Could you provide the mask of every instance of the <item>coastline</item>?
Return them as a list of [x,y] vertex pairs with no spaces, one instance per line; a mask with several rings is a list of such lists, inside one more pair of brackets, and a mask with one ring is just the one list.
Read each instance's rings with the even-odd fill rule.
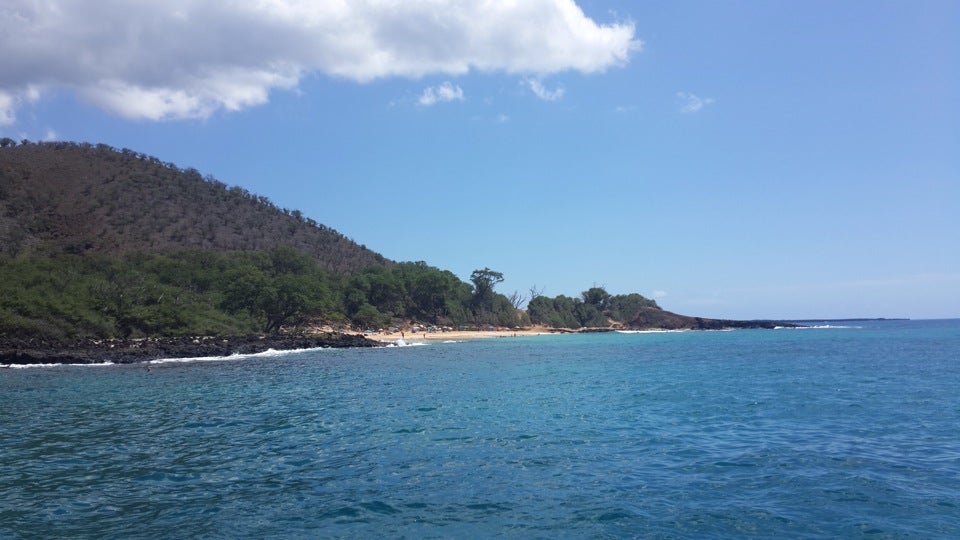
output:
[[0,366],[43,364],[132,364],[161,359],[208,357],[228,357],[235,354],[255,354],[273,350],[277,351],[316,348],[380,347],[385,344],[357,334],[320,333],[307,335],[284,335],[268,336],[258,335],[219,337],[165,337],[136,339],[88,340],[72,343],[50,343],[11,339],[0,339]]
[[388,345],[395,344],[401,339],[408,344],[415,343],[454,341],[463,341],[480,339],[524,337],[547,335],[624,332],[633,333],[690,331],[713,331],[720,330],[788,328],[804,326],[787,321],[760,320],[749,321],[700,319],[688,318],[695,323],[639,327],[585,327],[574,329],[549,327],[541,325],[519,329],[487,330],[466,330],[422,332],[399,331],[368,334],[357,334]]
[[[615,328],[589,328],[571,329],[537,326],[521,329],[486,330],[476,331],[467,330],[422,332],[399,331],[368,334],[357,332],[342,332],[324,331],[299,334],[191,337],[157,337],[133,339],[87,340],[67,343],[5,338],[0,338],[0,369],[16,365],[67,364],[133,364],[165,359],[228,357],[238,354],[259,354],[270,350],[279,351],[318,348],[343,348],[396,346],[503,338],[519,338],[545,335],[614,332]],[[775,328],[769,321],[715,321],[719,324],[696,327],[628,329],[633,332],[766,328]]]
[[465,341],[481,339],[504,338],[514,338],[578,332],[577,330],[564,330],[542,327],[532,327],[523,329],[509,330],[489,330],[475,331],[465,330],[426,332],[412,332],[408,331],[386,332],[364,335],[369,339],[388,345],[395,344],[401,339],[408,344],[419,343],[455,341]]
[[523,337],[553,334],[576,333],[583,330],[575,330],[536,327],[524,329],[495,331],[391,332],[368,334],[357,332],[335,332],[329,331],[290,335],[211,336],[205,337],[159,337],[132,339],[86,340],[68,343],[55,343],[5,338],[0,338],[0,368],[27,365],[52,365],[134,364],[162,360],[171,360],[189,358],[225,358],[239,354],[259,354],[270,350],[283,351],[317,348],[365,348],[395,346],[402,340],[406,345],[482,339]]

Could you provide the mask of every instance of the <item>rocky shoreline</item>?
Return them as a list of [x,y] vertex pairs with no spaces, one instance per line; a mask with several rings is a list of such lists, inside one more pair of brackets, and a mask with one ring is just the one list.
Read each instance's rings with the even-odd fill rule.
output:
[[[237,354],[253,354],[273,350],[288,350],[318,348],[382,347],[393,341],[378,341],[361,335],[329,333],[200,337],[161,337],[133,339],[88,340],[64,343],[40,340],[0,337],[0,366],[39,364],[99,364],[104,363],[129,364],[160,359],[210,357],[225,357]],[[801,325],[779,321],[742,321],[705,319],[681,316],[667,312],[659,312],[656,324],[632,325],[623,329],[709,330],[732,329],[768,329],[780,327],[796,327]],[[615,328],[548,329],[548,333],[575,333],[612,332]]]
[[64,344],[11,338],[0,338],[0,365],[55,364],[93,364],[102,363],[129,364],[165,358],[224,357],[236,354],[251,354],[264,352],[268,350],[288,350],[314,348],[380,347],[384,345],[359,335],[332,333],[302,335],[261,335],[218,337],[169,337],[134,339],[88,340]]

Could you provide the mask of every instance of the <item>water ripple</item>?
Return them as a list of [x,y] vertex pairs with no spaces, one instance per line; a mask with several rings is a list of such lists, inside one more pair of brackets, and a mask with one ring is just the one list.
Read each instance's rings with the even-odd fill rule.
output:
[[[959,331],[950,326],[946,334],[853,329],[840,331],[699,333],[537,338],[385,350],[308,352],[246,361],[162,364],[147,370],[126,366],[5,371],[0,383],[0,537],[142,538],[453,537],[501,536],[529,538],[600,537],[960,537],[960,397]],[[909,338],[909,349],[894,345]]]

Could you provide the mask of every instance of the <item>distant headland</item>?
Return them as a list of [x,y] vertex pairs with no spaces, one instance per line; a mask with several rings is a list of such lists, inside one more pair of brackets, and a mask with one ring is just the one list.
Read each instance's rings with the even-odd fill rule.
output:
[[905,321],[911,319],[905,318],[882,318],[833,318],[811,319],[791,319],[790,322],[805,324],[821,322],[840,323],[874,321]]

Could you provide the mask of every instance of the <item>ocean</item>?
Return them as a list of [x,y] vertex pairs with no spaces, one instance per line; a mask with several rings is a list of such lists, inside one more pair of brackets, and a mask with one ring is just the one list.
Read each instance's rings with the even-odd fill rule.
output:
[[815,538],[960,538],[960,320],[942,321],[850,321],[803,329],[538,336],[374,349],[322,350],[140,365],[36,367],[0,370],[0,538]]

